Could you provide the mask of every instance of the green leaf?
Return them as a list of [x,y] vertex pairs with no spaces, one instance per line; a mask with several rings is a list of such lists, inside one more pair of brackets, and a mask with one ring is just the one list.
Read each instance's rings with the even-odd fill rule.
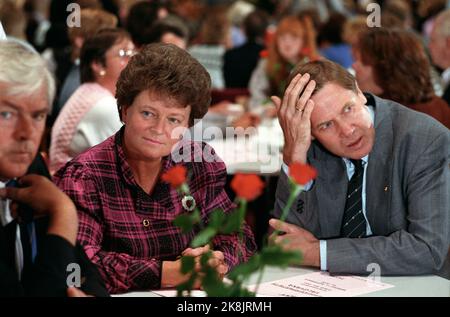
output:
[[195,258],[191,256],[183,256],[181,259],[181,273],[186,274],[193,271],[195,266]]
[[176,287],[177,291],[177,297],[185,296],[187,291],[188,296],[190,296],[191,292],[194,287],[195,282],[198,276],[198,275],[195,271],[186,282],[180,284]]
[[241,282],[235,282],[233,285],[229,286],[230,291],[228,295],[230,297],[255,297],[255,293],[254,293],[250,291],[245,287],[243,286]]
[[234,281],[238,280],[242,280],[239,278],[243,278],[247,277],[253,273],[260,269],[262,262],[261,263],[261,258],[259,254],[255,254],[245,263],[243,263],[235,267],[227,276],[230,279]]
[[190,214],[183,214],[175,218],[174,222],[173,222],[175,226],[180,227],[183,233],[187,233],[193,230],[194,225],[200,221],[200,215],[198,210],[196,210]]
[[174,222],[173,220],[174,225],[180,228],[184,234],[192,230],[193,228],[193,224],[191,218],[191,216],[186,214],[183,214],[175,218]]
[[208,296],[215,297],[230,297],[247,296],[245,297],[255,296],[254,292],[251,292],[244,287],[240,281],[236,281],[233,283],[225,283],[218,275],[214,268],[208,268],[202,281],[202,289],[206,292]]
[[284,268],[290,265],[295,264],[297,265],[301,263],[302,259],[302,255],[300,251],[289,251],[283,250],[280,246],[274,245],[262,249],[260,253],[261,259],[261,265],[275,266]]
[[207,265],[208,261],[212,256],[212,251],[209,251],[203,254],[202,255],[200,259],[200,263],[202,267],[205,267]]
[[206,228],[198,233],[191,243],[191,247],[195,248],[203,246],[209,243],[210,241],[217,233],[216,229],[210,227],[206,227]]
[[245,217],[245,209],[241,208],[238,208],[238,209],[229,214],[226,215],[226,218],[225,223],[223,227],[224,228],[219,231],[224,234],[229,234],[240,231],[241,228]]
[[189,187],[186,182],[184,183],[180,186],[178,190],[179,190],[179,193],[187,195],[191,194],[190,193]]
[[206,292],[208,296],[217,297],[227,297],[230,292],[229,288],[225,284],[219,276],[217,272],[214,268],[208,267],[205,270],[205,274],[202,283],[202,289]]
[[218,210],[213,211],[210,217],[210,222],[209,220],[208,226],[213,228],[217,230],[218,231],[222,228],[226,217],[225,213],[221,210],[220,210],[216,209]]
[[201,217],[200,213],[198,209],[196,209],[191,213],[191,217],[193,224],[195,224],[199,222],[200,222],[201,218]]

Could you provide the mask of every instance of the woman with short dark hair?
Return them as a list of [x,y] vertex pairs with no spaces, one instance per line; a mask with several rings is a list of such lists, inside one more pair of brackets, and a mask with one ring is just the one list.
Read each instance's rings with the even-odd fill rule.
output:
[[[142,51],[133,57],[118,79],[116,96],[120,115],[124,125],[121,130],[99,145],[85,152],[69,163],[54,176],[59,187],[71,197],[77,206],[80,224],[78,238],[92,262],[96,264],[105,281],[109,293],[174,287],[188,278],[180,273],[182,255],[190,255],[199,260],[202,254],[208,251],[208,247],[192,249],[188,247],[200,228],[184,234],[172,223],[176,217],[190,211],[193,203],[199,208],[202,223],[208,223],[210,215],[215,209],[222,209],[226,214],[235,208],[225,192],[226,172],[224,164],[207,144],[187,141],[180,142],[183,133],[205,114],[210,103],[210,77],[204,67],[185,51],[171,44],[154,43],[144,47]],[[250,257],[255,250],[253,235],[248,226],[244,225],[243,240],[239,241],[238,234],[218,235],[212,240],[213,250],[212,266],[223,276],[229,269]],[[192,197],[189,205],[179,197],[177,191],[161,180],[161,175],[177,164],[183,165],[188,172],[188,183]]]
[[134,46],[127,32],[120,29],[103,29],[85,41],[81,50],[80,65],[81,85],[68,100],[59,115],[53,126],[50,149],[50,171],[55,172],[71,159],[89,148],[103,141],[112,134],[119,130],[122,125],[115,110],[117,106],[115,98],[116,83],[120,73],[127,64],[129,59],[134,53]]

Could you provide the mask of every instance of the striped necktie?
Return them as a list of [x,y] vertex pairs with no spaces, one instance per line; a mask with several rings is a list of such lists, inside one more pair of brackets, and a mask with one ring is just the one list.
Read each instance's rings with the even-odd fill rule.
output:
[[341,231],[341,236],[351,238],[360,238],[365,236],[367,223],[362,210],[362,189],[364,170],[362,164],[362,160],[350,160],[355,167],[355,171],[348,184],[347,196],[343,219]]

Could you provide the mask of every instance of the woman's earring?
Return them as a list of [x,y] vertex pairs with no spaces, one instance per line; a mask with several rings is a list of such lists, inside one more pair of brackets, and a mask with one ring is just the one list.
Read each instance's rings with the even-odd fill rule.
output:
[[99,73],[99,75],[103,77],[104,75],[105,77],[106,71],[105,70],[101,70]]

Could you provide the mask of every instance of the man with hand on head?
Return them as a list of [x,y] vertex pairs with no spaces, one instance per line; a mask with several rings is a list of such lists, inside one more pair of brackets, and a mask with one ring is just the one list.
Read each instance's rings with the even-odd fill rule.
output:
[[301,265],[312,266],[335,273],[368,274],[369,264],[379,264],[381,275],[413,275],[434,273],[442,267],[449,247],[450,211],[450,131],[433,118],[406,108],[397,103],[361,92],[353,76],[340,66],[330,61],[316,61],[295,67],[293,71],[283,98],[271,98],[277,106],[279,120],[284,132],[285,144],[283,154],[284,162],[277,189],[274,215],[278,218],[289,197],[288,166],[295,162],[312,164],[318,171],[318,178],[305,186],[305,191],[300,194],[290,211],[286,223],[276,219],[270,219],[269,225],[286,233],[272,239],[288,249],[300,250],[304,257]]
[[[7,61],[6,65],[0,67],[0,246],[0,296],[67,296],[89,294],[103,296],[108,295],[95,268],[88,260],[82,248],[76,245],[76,239],[78,224],[76,209],[70,198],[58,189],[50,180],[49,173],[41,156],[37,152],[54,95],[54,81],[40,56],[16,42],[8,41],[0,41],[0,61]],[[76,284],[80,281],[81,290],[69,287],[72,281]],[[76,270],[69,270],[70,264],[75,264]],[[70,273],[79,274],[78,278]]]

